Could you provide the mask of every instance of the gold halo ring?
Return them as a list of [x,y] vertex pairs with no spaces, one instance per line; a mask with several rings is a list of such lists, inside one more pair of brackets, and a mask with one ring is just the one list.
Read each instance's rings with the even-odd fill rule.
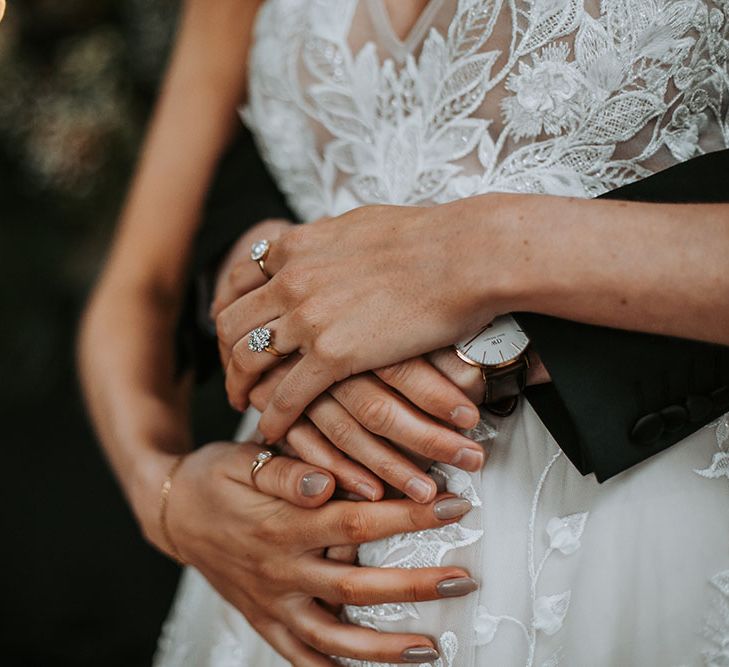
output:
[[272,345],[271,341],[273,336],[273,332],[270,328],[264,327],[257,327],[248,334],[248,346],[250,350],[258,353],[263,352],[267,352],[277,357],[283,358],[289,355],[279,351]]

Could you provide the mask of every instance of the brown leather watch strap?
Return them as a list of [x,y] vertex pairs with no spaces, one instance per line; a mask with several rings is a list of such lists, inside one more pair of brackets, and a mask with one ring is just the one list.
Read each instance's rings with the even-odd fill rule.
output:
[[485,391],[484,404],[486,408],[500,416],[506,416],[512,413],[516,406],[519,396],[526,386],[527,378],[527,372],[529,365],[527,355],[523,354],[519,359],[505,367],[491,369],[481,368],[485,384]]

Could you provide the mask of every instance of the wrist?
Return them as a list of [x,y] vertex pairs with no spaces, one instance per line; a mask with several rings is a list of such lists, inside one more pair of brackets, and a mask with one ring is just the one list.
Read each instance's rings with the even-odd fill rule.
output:
[[459,282],[464,290],[465,301],[468,312],[489,313],[492,317],[521,310],[525,299],[531,288],[535,252],[532,248],[531,224],[524,210],[524,196],[499,193],[492,193],[459,200],[446,205],[449,210],[445,213],[449,221],[459,220],[460,230],[455,236],[457,245],[452,251],[455,257],[459,257]]
[[187,452],[170,452],[150,447],[146,455],[140,456],[127,477],[125,485],[125,491],[134,515],[141,531],[148,540],[156,544],[160,543],[159,509],[163,484],[174,463]]

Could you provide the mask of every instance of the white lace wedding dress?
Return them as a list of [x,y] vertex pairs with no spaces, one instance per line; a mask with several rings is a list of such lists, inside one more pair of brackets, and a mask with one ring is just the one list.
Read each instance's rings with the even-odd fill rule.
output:
[[[250,98],[243,116],[256,135],[265,158],[293,207],[307,221],[369,203],[429,205],[479,193],[503,191],[592,197],[702,153],[729,146],[729,0],[431,0],[404,42],[395,36],[382,0],[268,0],[258,16],[251,62]],[[729,422],[726,416],[663,453],[601,485],[575,471],[526,402],[511,418],[481,424],[474,436],[492,451],[483,473],[471,475],[445,465],[436,467],[451,491],[468,497],[476,507],[460,524],[361,546],[362,564],[413,567],[456,563],[469,568],[481,584],[479,592],[462,599],[346,609],[353,622],[384,630],[425,632],[438,639],[442,656],[438,667],[510,666],[729,666]],[[159,646],[157,667],[272,667],[285,664],[194,570],[188,569]]]

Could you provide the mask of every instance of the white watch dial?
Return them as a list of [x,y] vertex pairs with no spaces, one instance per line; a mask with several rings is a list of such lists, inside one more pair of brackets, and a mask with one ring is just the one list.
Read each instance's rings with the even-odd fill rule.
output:
[[496,318],[477,333],[456,344],[457,351],[469,361],[480,366],[502,366],[512,361],[525,351],[529,343],[529,339],[511,315],[504,315]]

